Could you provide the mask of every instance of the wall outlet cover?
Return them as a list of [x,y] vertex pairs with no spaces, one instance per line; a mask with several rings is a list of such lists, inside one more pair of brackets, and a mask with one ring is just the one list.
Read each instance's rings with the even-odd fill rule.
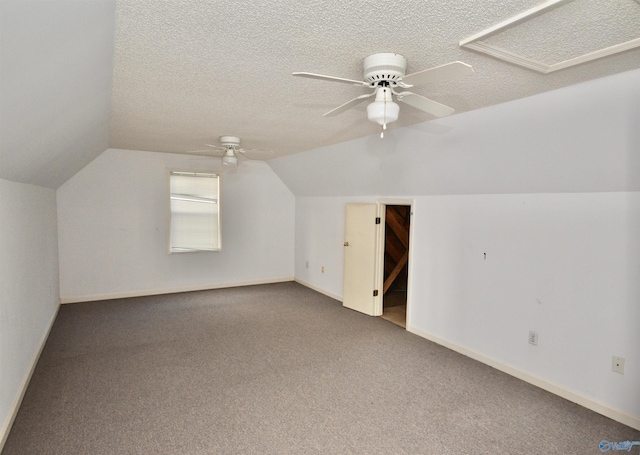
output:
[[624,366],[625,360],[623,357],[613,356],[612,359],[612,371],[616,372],[620,374],[624,374]]
[[529,343],[533,345],[537,345],[538,340],[538,336],[537,332],[533,331],[529,331],[529,335],[528,339]]

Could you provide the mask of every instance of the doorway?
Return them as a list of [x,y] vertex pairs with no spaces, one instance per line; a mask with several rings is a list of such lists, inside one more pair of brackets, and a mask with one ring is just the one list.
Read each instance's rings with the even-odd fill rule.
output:
[[383,277],[382,318],[406,329],[407,313],[407,302],[410,226],[411,220],[411,205],[392,205],[385,205],[384,214],[384,254]]

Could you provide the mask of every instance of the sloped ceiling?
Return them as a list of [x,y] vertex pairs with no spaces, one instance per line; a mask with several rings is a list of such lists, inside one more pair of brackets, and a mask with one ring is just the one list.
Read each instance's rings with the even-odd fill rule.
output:
[[43,1],[21,0],[1,0],[0,5],[0,178],[20,182],[56,188],[109,147],[108,126],[111,98],[115,20],[115,0],[95,0],[87,1],[67,0]]
[[390,132],[382,139],[375,135],[270,160],[269,165],[297,197],[321,197],[398,196],[539,193],[606,192],[640,191],[640,68],[510,102],[414,125]]
[[[408,58],[408,73],[459,60],[474,66],[474,76],[415,88],[416,92],[464,112],[640,67],[640,49],[634,50],[546,75],[460,47],[459,41],[537,5],[538,0],[518,0],[507,2],[468,0],[446,2],[430,0],[392,0],[385,2],[367,2],[270,0],[251,2],[178,0],[162,2],[154,0],[0,0],[0,178],[56,188],[108,147],[177,153],[200,149],[223,135],[240,135],[245,147],[273,149],[277,157],[379,133],[379,127],[366,119],[366,103],[331,119],[321,114],[363,93],[364,88],[290,76],[293,71],[307,71],[361,80],[363,58],[376,52],[396,52]],[[491,38],[492,43],[532,58],[551,61],[639,37],[640,9],[639,0],[573,0],[544,15],[527,24]],[[391,129],[434,120],[429,115],[402,104],[399,122],[390,125]]]

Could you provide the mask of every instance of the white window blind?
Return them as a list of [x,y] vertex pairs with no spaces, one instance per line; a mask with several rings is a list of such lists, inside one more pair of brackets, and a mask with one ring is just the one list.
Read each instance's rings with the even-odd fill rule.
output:
[[219,251],[221,246],[220,225],[219,175],[212,173],[173,171],[169,175],[171,220],[170,231],[170,253],[201,251]]

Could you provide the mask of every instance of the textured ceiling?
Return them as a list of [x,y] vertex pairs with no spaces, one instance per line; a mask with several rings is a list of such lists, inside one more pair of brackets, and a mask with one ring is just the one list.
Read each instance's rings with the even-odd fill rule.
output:
[[[551,74],[543,75],[457,46],[461,40],[539,4],[538,0],[517,0],[506,2],[467,0],[450,1],[406,0],[344,2],[336,0],[273,0],[248,2],[176,0],[117,0],[110,147],[165,152],[195,151],[225,135],[239,135],[246,147],[271,149],[281,156],[377,133],[380,127],[366,119],[366,102],[336,117],[324,118],[322,114],[365,92],[365,88],[290,76],[293,71],[305,71],[361,80],[363,59],[370,54],[395,51],[408,59],[408,74],[459,59],[473,66],[475,75],[458,80],[419,87],[411,90],[455,108],[460,113],[640,67],[640,49],[636,49]],[[640,36],[640,4],[634,0],[575,0],[491,39],[506,47],[543,61],[556,61]],[[401,103],[400,119],[390,129],[434,119],[429,115]]]

